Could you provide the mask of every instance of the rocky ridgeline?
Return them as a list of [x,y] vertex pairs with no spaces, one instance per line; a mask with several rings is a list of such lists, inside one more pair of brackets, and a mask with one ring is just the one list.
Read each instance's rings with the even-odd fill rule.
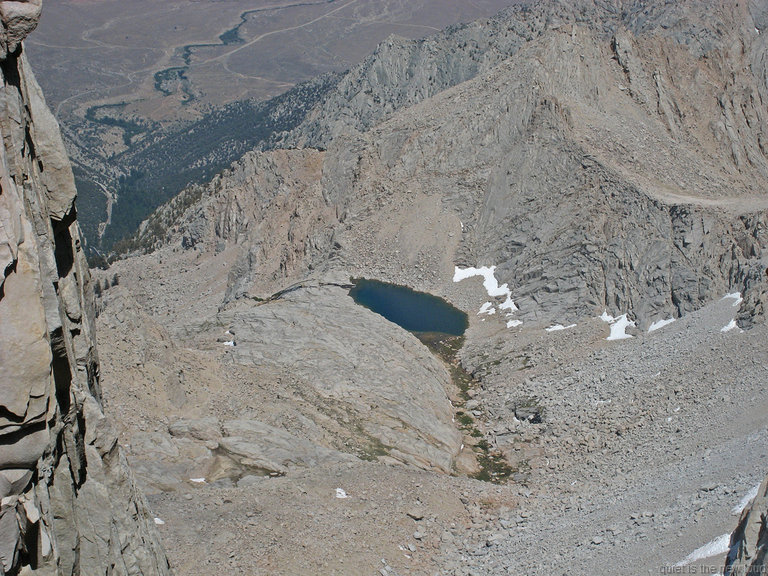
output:
[[[418,40],[409,40],[395,36],[390,37],[360,64],[348,72],[334,89],[299,128],[287,136],[285,142],[294,145],[326,147],[335,136],[353,131],[366,131],[402,108],[411,106],[487,71],[517,53],[522,47],[563,26],[574,25],[589,27],[603,41],[609,40],[617,30],[626,29],[633,33],[656,34],[688,47],[694,55],[701,56],[720,45],[724,17],[712,10],[711,3],[695,0],[674,3],[633,1],[556,0],[547,2],[518,2],[493,18],[450,27],[443,32]],[[758,13],[760,2],[753,2],[752,13]]]
[[74,205],[76,195],[72,174],[55,120],[49,111],[22,52],[21,41],[36,26],[41,9],[41,0],[22,2],[0,2],[0,67],[2,74],[0,128],[3,144],[0,148],[0,333],[0,528],[0,573],[93,574],[170,574],[170,569],[154,529],[154,522],[136,486],[111,426],[102,412],[98,357],[95,345],[92,292]]

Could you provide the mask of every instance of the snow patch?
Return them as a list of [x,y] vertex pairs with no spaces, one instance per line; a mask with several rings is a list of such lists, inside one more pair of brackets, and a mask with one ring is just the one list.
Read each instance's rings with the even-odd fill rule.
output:
[[731,515],[740,515],[745,508],[754,500],[758,493],[760,487],[760,483],[748,491],[740,501],[738,505],[733,507],[731,510]]
[[234,341],[226,341],[222,343],[225,346],[234,347],[235,345]]
[[204,484],[202,483],[206,483],[206,479],[204,478],[190,478],[190,482]]
[[604,311],[599,318],[605,322],[606,322],[610,323],[615,321],[617,319],[607,313],[607,310],[604,310]]
[[730,539],[730,533],[726,533],[714,539],[690,554],[683,560],[674,565],[677,567],[685,566],[699,560],[726,553],[729,549]]
[[625,330],[629,327],[636,327],[635,322],[631,321],[627,318],[627,313],[615,319],[617,320],[611,325],[610,335],[605,340],[619,340],[631,338],[633,336],[626,334]]
[[508,310],[512,312],[519,310],[512,300],[510,295],[508,295],[506,300],[501,304],[499,306],[500,309],[504,310]]
[[629,320],[626,314],[616,317],[610,316],[605,309],[603,313],[599,318],[604,321],[611,324],[610,333],[606,340],[612,341],[632,338],[632,336],[626,333],[626,328],[636,326],[635,322]]
[[484,279],[483,284],[489,296],[494,297],[506,297],[505,302],[499,306],[503,309],[509,309],[513,311],[518,310],[511,298],[511,293],[507,284],[499,285],[494,273],[497,266],[483,267],[478,268],[470,267],[463,269],[456,267],[453,279],[454,283],[471,277],[480,276]]
[[340,499],[344,499],[348,498],[348,496],[346,492],[341,488],[336,488],[335,494],[336,498]]
[[727,325],[722,328],[721,327],[721,332],[725,333],[737,328],[738,328],[737,324],[735,319],[732,319]]
[[154,523],[157,525],[164,525],[165,523],[163,520],[157,517],[154,518]]
[[487,302],[483,304],[478,312],[478,315],[485,314],[486,314],[490,315],[495,314],[496,311],[491,302]]
[[663,327],[674,322],[676,318],[670,318],[668,319],[662,319],[654,322],[650,325],[648,329],[648,334]]
[[[479,276],[483,278],[483,286],[490,297],[494,298],[503,297],[504,301],[498,305],[499,310],[507,311],[507,316],[518,310],[512,298],[511,291],[506,283],[500,286],[495,276],[495,272],[496,266],[484,267],[470,267],[462,269],[456,266],[453,278],[453,282],[458,282],[471,277]],[[487,303],[483,305],[480,313],[492,314],[486,306],[492,303]]]
[[576,324],[571,324],[567,326],[563,326],[562,324],[557,324],[551,326],[547,328],[545,328],[545,331],[550,332],[560,331],[576,327]]
[[523,324],[523,322],[519,320],[515,319],[513,320],[508,320],[506,324],[507,328],[512,328],[517,327]]
[[732,299],[734,299],[734,303],[732,304],[734,307],[738,306],[742,303],[743,299],[743,298],[740,292],[733,292],[735,293],[730,293],[725,295],[721,300]]

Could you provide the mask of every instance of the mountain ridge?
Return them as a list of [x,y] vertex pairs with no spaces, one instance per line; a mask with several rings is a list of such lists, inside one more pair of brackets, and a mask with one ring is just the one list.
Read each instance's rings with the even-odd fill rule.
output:
[[[761,201],[753,196],[768,170],[760,132],[754,134],[749,125],[764,126],[756,99],[761,88],[753,83],[752,95],[740,100],[733,80],[722,92],[706,88],[730,56],[728,51],[704,58],[674,40],[667,48],[653,37],[637,37],[622,31],[610,38],[596,38],[583,29],[556,27],[544,42],[531,40],[514,55],[473,80],[442,91],[424,104],[415,103],[398,113],[405,121],[386,120],[360,133],[354,128],[330,140],[322,179],[323,197],[342,216],[359,198],[348,191],[360,187],[367,176],[349,178],[351,174],[375,168],[387,190],[416,183],[429,195],[438,190],[419,173],[443,180],[445,201],[452,205],[466,227],[457,257],[466,266],[478,261],[499,263],[503,275],[520,265],[507,259],[510,250],[528,252],[523,277],[532,279],[531,287],[520,289],[520,297],[528,308],[576,288],[566,305],[554,303],[554,314],[574,314],[577,301],[590,302],[580,313],[606,306],[620,312],[632,309],[649,325],[653,315],[688,312],[719,293],[744,288],[747,277],[760,278],[746,268],[761,265]],[[546,230],[552,224],[526,223],[528,211],[517,212],[498,202],[511,192],[535,204],[558,188],[588,191],[602,187],[614,191],[592,208],[596,213],[657,214],[653,235],[677,247],[662,258],[672,258],[672,265],[659,261],[640,270],[631,270],[654,244],[632,246],[620,227],[609,233],[593,228],[583,234],[592,241],[602,235],[603,250],[624,261],[606,273],[604,259],[585,245],[576,251],[564,245],[558,259],[571,283],[550,286],[551,297],[540,295],[546,285],[534,248],[524,248],[501,220],[513,218],[514,228]],[[707,245],[707,228],[732,227],[739,255],[725,257],[727,250]],[[559,234],[564,234],[570,247],[580,243],[567,229],[578,228],[591,217],[574,218],[575,207],[562,214]],[[671,81],[670,61],[690,71],[695,87]],[[702,288],[694,270],[712,268],[712,280],[723,272],[728,281]],[[452,125],[440,126],[439,120],[450,108],[480,110],[483,116],[458,112]],[[418,150],[436,149],[442,139],[444,159],[419,160]],[[511,161],[503,173],[493,167],[505,164],[501,158],[528,158],[528,166]],[[722,119],[702,128],[695,120],[699,114]],[[477,151],[473,142],[462,142],[459,132],[483,139]],[[514,62],[558,62],[552,70]],[[635,53],[643,51],[657,63],[641,66]],[[605,285],[604,295],[585,292],[585,286]],[[495,94],[483,103],[473,96],[472,91]],[[687,157],[685,165],[699,164],[697,170],[678,169],[681,157]],[[684,92],[707,94],[693,102],[683,96]],[[559,147],[562,157],[556,160],[546,148]],[[676,264],[688,268],[687,272],[667,274]],[[371,157],[353,161],[350,149]],[[705,264],[698,253],[702,248],[714,264]],[[576,269],[587,265],[593,269],[588,278]],[[644,290],[657,300],[642,304]],[[745,192],[731,197],[737,181]],[[525,141],[536,132],[545,142]],[[332,235],[338,239],[338,223],[336,234],[325,234],[325,251]],[[474,175],[464,182],[457,178],[461,172]],[[640,282],[627,292],[626,282]],[[610,237],[619,234],[613,249]],[[734,216],[723,222],[722,212]],[[712,66],[695,68],[714,59]],[[698,245],[689,248],[698,233]],[[675,261],[678,248],[684,257]],[[581,264],[566,264],[575,257]],[[559,242],[551,235],[546,243]]]

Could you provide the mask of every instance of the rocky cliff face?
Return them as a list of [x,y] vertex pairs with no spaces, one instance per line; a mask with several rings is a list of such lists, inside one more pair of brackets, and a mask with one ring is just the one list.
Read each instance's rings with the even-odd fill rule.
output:
[[[601,41],[609,41],[617,30],[625,29],[634,34],[654,34],[685,46],[698,57],[720,45],[727,17],[711,3],[694,0],[676,3],[629,0],[555,0],[547,2],[517,2],[493,18],[452,27],[432,36],[415,41],[393,36],[383,43],[367,58],[343,77],[339,83],[300,127],[287,137],[287,143],[325,147],[335,136],[352,131],[366,131],[397,111],[428,99],[449,88],[471,79],[515,55],[521,48],[551,32],[572,25],[590,28]],[[759,1],[751,2],[750,12],[762,15]]]
[[55,119],[49,111],[22,52],[21,41],[35,26],[41,10],[40,0],[24,2],[0,2],[0,70],[2,81],[0,92],[0,270],[0,461],[0,573],[91,574],[168,574],[170,570],[156,535],[153,519],[136,487],[115,435],[102,411],[89,270],[83,256],[74,202],[76,190]]

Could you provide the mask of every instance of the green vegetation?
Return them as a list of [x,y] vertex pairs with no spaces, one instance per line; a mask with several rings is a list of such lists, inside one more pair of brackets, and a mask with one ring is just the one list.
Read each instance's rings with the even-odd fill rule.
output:
[[420,333],[415,335],[437,356],[441,359],[449,370],[454,383],[458,388],[460,397],[465,401],[469,399],[468,392],[473,382],[473,377],[461,365],[456,356],[466,340],[464,336],[446,336],[445,334],[431,333]]
[[200,185],[194,185],[187,188],[165,205],[162,210],[157,210],[150,215],[143,230],[127,238],[121,239],[114,244],[113,249],[118,254],[138,251],[144,253],[149,253],[168,240],[168,233],[173,225],[189,207],[198,202],[206,189]]
[[78,194],[76,205],[78,213],[78,218],[82,231],[88,242],[91,241],[95,242],[98,236],[97,224],[102,215],[106,213],[107,203],[107,199],[101,188],[96,184],[95,179],[83,168],[77,165],[73,165],[73,171]]
[[380,457],[389,455],[391,451],[391,447],[386,445],[376,438],[366,433],[363,429],[361,425],[357,425],[358,438],[362,439],[359,446],[356,451],[357,456],[362,460],[371,461],[377,461]]
[[154,86],[156,90],[166,95],[171,95],[176,91],[175,88],[177,84],[182,83],[188,80],[186,76],[186,67],[172,67],[167,69],[161,70],[155,73],[154,78]]
[[466,427],[471,427],[474,423],[473,417],[467,414],[462,411],[456,411],[456,418],[461,426]]
[[134,136],[147,132],[149,127],[134,120],[98,114],[100,110],[118,109],[125,107],[124,103],[114,104],[95,106],[88,108],[85,115],[86,119],[104,125],[116,127],[123,131],[123,141],[126,146],[131,146]]
[[190,65],[192,56],[197,49],[214,48],[220,48],[244,42],[239,33],[242,26],[246,23],[249,16],[262,11],[270,10],[270,8],[262,8],[244,11],[240,16],[240,22],[232,28],[219,35],[220,44],[207,43],[195,44],[191,44],[184,46],[181,50],[181,56],[186,65]]
[[[476,427],[473,416],[459,408],[455,413],[455,418],[461,430],[470,437],[480,439],[475,443],[474,450],[480,470],[471,477],[478,480],[500,484],[506,483],[515,470],[511,467],[502,453],[497,450],[493,450],[481,430]],[[430,333],[420,333],[415,335],[437,356],[442,360],[448,369],[463,401],[470,400],[469,391],[476,381],[461,365],[457,357],[458,352],[465,342],[465,336],[448,336],[444,334]]]
[[[135,237],[139,225],[157,209],[192,184],[205,182],[253,148],[268,149],[277,146],[281,134],[298,126],[310,111],[339,81],[336,75],[326,75],[295,87],[291,90],[267,102],[239,101],[213,111],[194,123],[168,133],[155,126],[142,126],[132,121],[105,117],[95,109],[90,114],[90,120],[117,126],[126,131],[131,144],[127,150],[110,158],[109,163],[120,176],[112,177],[96,174],[84,167],[76,173],[76,181],[82,197],[87,196],[87,202],[94,202],[93,209],[81,210],[81,220],[88,242],[88,254],[93,264],[97,252],[121,254],[134,249],[150,250],[167,235],[168,228],[173,222],[167,215],[150,223],[142,237]],[[104,219],[106,200],[95,182],[101,182],[117,192],[118,198],[112,209],[112,221],[99,241],[97,234],[98,223]],[[185,197],[189,203],[195,199],[194,193]],[[140,129],[144,132],[141,139],[134,138]],[[177,217],[182,211],[180,206],[173,211]]]
[[481,449],[477,456],[481,469],[478,473],[472,477],[478,480],[500,484],[506,483],[509,477],[515,472],[500,452],[496,451],[491,451],[486,447]]
[[239,35],[239,29],[241,25],[239,25],[236,27],[228,30],[219,36],[219,40],[222,42],[223,46],[228,46],[234,44],[243,43],[243,39]]

